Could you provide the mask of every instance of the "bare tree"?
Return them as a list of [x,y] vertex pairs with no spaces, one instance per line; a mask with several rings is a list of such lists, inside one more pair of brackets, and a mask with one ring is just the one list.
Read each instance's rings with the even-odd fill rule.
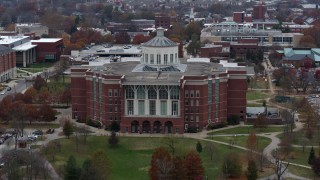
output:
[[280,157],[278,153],[278,149],[277,148],[273,154],[274,161],[272,161],[274,169],[277,179],[277,180],[281,180],[283,178],[281,178],[283,174],[284,174],[288,167],[290,163],[288,162],[283,162],[280,158]]
[[215,145],[211,142],[209,142],[205,147],[204,149],[206,149],[204,150],[210,154],[210,159],[213,160],[213,154],[215,153],[216,149]]

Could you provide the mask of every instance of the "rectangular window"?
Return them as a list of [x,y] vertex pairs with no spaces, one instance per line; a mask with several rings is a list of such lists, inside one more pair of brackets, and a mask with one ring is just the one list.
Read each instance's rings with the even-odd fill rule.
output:
[[193,98],[194,96],[194,91],[192,89],[190,92],[190,97]]
[[117,116],[115,116],[114,119],[116,122],[118,120]]
[[109,118],[111,122],[113,119],[113,117],[111,116]]
[[178,56],[176,52],[175,55],[175,62],[177,63]]
[[108,96],[111,97],[112,97],[112,89],[109,89],[108,92]]
[[185,120],[187,123],[188,119],[188,116],[185,116]]
[[114,96],[117,97],[118,95],[118,90],[116,89],[112,90],[114,91]]
[[145,54],[145,63],[148,63],[148,54]]
[[190,106],[194,106],[193,100],[190,100]]
[[185,100],[185,105],[188,106],[189,104],[188,100]]
[[144,115],[145,113],[145,101],[143,100],[139,100],[138,103],[138,114],[140,115]]
[[126,98],[129,99],[134,99],[134,91],[132,86],[128,86],[126,89]]
[[114,108],[114,112],[118,112],[118,107],[115,106]]
[[199,98],[200,96],[200,91],[198,90],[196,90],[196,97]]
[[173,54],[170,54],[170,63],[173,64],[173,58],[174,60],[173,55]]
[[150,89],[148,91],[148,99],[157,99],[157,92],[154,88],[150,87]]
[[180,91],[179,93],[179,88],[177,87],[173,87],[170,92],[170,99],[179,99],[179,95]]
[[192,115],[191,117],[190,115],[190,121],[193,121],[194,120]]
[[145,92],[144,88],[140,86],[137,90],[137,98],[140,99],[145,99]]
[[161,101],[160,112],[161,110],[161,115],[167,115],[167,101]]
[[109,104],[113,104],[112,99],[109,99]]
[[178,115],[178,101],[172,101],[172,115]]
[[129,115],[133,115],[134,113],[134,104],[133,100],[128,100],[127,103],[127,114]]
[[185,113],[188,114],[189,112],[188,108],[185,108]]
[[150,100],[149,103],[149,114],[152,115],[156,115],[156,101],[152,100]]
[[187,90],[185,90],[185,97],[188,98],[189,96],[189,91]]
[[110,107],[109,108],[109,112],[113,112],[113,110],[112,106]]
[[161,64],[161,55],[159,54],[157,54],[157,64]]
[[196,116],[196,122],[199,122],[199,116]]
[[154,64],[154,54],[150,54],[150,64]]
[[114,104],[117,104],[117,100],[116,101],[115,99]]
[[196,113],[199,113],[199,107],[196,107]]
[[199,106],[199,100],[196,100],[196,106]]
[[164,54],[164,64],[168,64],[168,55],[166,54]]

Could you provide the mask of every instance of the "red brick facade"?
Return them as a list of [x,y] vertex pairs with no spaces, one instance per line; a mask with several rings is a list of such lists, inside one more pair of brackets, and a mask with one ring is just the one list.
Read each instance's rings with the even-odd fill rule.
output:
[[36,61],[38,62],[51,61],[55,61],[59,60],[61,55],[63,46],[63,42],[62,39],[54,41],[43,41],[40,39],[41,40],[36,40],[32,41],[32,44],[37,45],[36,50],[37,54]]
[[214,74],[210,77],[202,75],[192,76],[189,75],[181,76],[179,84],[179,99],[170,101],[178,102],[179,112],[177,116],[155,116],[151,115],[145,116],[126,115],[126,109],[125,104],[126,98],[125,85],[122,84],[124,80],[124,76],[102,74],[93,72],[89,69],[77,69],[71,69],[72,112],[72,117],[76,119],[84,119],[88,118],[101,121],[104,125],[109,125],[113,122],[119,123],[121,128],[121,132],[126,133],[184,133],[186,129],[192,127],[200,130],[204,128],[209,124],[219,124],[226,121],[228,116],[233,115],[237,115],[245,121],[246,105],[246,96],[247,86],[246,71],[236,71],[222,72],[219,74]]
[[[0,82],[3,82],[9,79],[15,78],[16,72],[16,56],[15,52],[8,49],[7,51],[3,51],[0,55]],[[6,48],[5,46],[4,48]]]

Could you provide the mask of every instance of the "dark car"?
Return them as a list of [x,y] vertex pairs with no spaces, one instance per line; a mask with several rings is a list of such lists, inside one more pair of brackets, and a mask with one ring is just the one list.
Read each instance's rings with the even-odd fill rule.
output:
[[37,131],[32,132],[32,134],[40,136],[44,134],[43,133],[41,130],[37,130]]
[[12,88],[11,87],[7,87],[7,91],[11,91]]

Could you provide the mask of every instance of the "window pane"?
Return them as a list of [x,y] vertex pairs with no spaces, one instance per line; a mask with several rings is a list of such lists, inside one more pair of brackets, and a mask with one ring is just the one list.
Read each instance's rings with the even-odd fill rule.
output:
[[172,115],[178,115],[178,102],[176,101],[172,101]]
[[163,89],[162,88],[159,92],[159,99],[168,99],[168,94],[167,90]]
[[139,111],[138,114],[140,115],[144,115],[145,113],[145,102],[140,100],[139,102],[138,100],[138,107]]
[[137,98],[140,99],[145,99],[145,92],[144,88],[140,86],[137,90]]
[[161,101],[161,108],[160,106],[161,110],[161,115],[167,115],[167,102],[165,101]]
[[127,103],[127,114],[130,115],[134,114],[134,107],[133,100],[128,100]]
[[148,99],[157,99],[157,94],[156,90],[152,87],[150,87],[148,91]]
[[149,114],[152,115],[156,115],[156,102],[152,100],[153,101],[149,101],[150,105],[149,103]]

